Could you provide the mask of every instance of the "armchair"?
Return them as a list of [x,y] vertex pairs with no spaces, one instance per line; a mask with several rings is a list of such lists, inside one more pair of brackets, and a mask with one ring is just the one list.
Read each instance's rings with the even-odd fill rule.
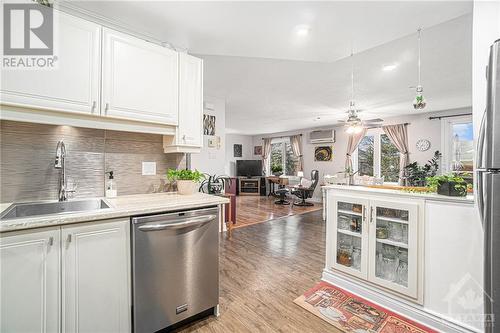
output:
[[293,201],[293,205],[300,206],[313,206],[314,204],[310,202],[308,202],[305,200],[312,197],[315,189],[319,181],[319,171],[317,170],[312,170],[311,173],[311,178],[312,184],[308,187],[296,187],[292,189],[291,194],[302,200],[294,203]]

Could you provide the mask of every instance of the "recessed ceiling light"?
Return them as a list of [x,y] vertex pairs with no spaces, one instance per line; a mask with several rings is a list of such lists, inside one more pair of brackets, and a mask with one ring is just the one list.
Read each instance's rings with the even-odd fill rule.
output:
[[398,65],[396,64],[385,64],[387,65],[383,65],[382,69],[385,71],[391,71],[395,69],[395,67],[396,69]]
[[308,35],[310,31],[310,27],[307,25],[299,25],[295,27],[295,34],[296,32],[297,36],[302,36],[300,37],[306,36]]

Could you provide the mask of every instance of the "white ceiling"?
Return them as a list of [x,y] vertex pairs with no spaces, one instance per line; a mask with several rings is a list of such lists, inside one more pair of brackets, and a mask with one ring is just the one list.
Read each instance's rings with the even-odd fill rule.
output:
[[[361,114],[362,119],[414,113],[410,105],[415,93],[407,87],[416,84],[416,29],[423,26],[423,83],[428,103],[427,111],[436,111],[471,106],[471,21],[472,1],[412,1],[390,2],[364,1],[342,2],[241,2],[99,1],[75,2],[78,6],[121,22],[132,30],[148,33],[179,48],[184,48],[205,58],[205,94],[226,99],[226,124],[228,131],[244,134],[260,134],[333,124],[344,117],[349,98],[350,60],[345,58],[353,45],[355,51],[356,97],[359,107],[367,110]],[[297,37],[295,27],[302,24],[310,26],[309,36]],[[381,70],[383,64],[399,63],[395,71],[385,72]]]

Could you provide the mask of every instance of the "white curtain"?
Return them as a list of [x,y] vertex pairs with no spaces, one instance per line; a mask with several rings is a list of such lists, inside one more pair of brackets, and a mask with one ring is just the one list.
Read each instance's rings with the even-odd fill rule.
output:
[[399,181],[399,185],[403,185],[404,179],[405,168],[409,163],[408,139],[407,124],[400,124],[396,125],[381,126],[383,130],[390,140],[396,147],[400,153],[400,162]]
[[290,136],[290,143],[292,148],[293,154],[297,157],[298,161],[297,171],[303,171],[303,165],[302,144],[302,139],[301,141],[302,136],[300,135],[292,135],[294,136]]
[[366,134],[367,130],[366,128],[363,128],[361,132],[356,134],[349,135],[349,136],[346,155],[345,167],[346,171],[348,168],[351,172],[355,171],[353,169],[351,154],[352,155],[358,146],[360,142]]
[[271,151],[271,138],[264,138],[263,141],[263,145],[262,154],[263,162],[265,173],[267,176],[271,174],[270,173],[268,169],[268,162]]

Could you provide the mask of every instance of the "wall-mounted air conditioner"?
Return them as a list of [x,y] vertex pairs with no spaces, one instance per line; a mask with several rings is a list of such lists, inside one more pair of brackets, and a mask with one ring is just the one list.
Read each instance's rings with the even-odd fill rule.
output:
[[309,134],[310,143],[313,144],[319,144],[334,143],[335,141],[335,130],[333,129],[329,129],[327,130],[319,130],[311,131]]

